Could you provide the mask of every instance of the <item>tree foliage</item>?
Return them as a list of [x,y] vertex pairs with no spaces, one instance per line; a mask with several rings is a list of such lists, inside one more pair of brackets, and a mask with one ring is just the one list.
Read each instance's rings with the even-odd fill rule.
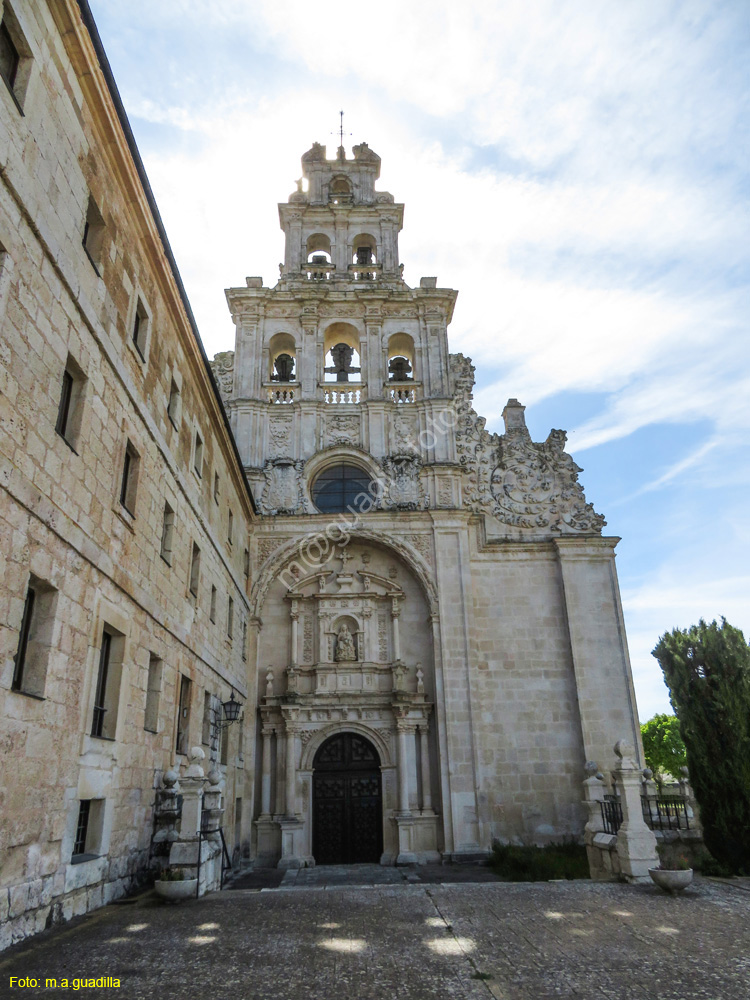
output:
[[741,631],[731,626],[722,617],[722,624],[700,622],[686,630],[677,629],[663,635],[653,651],[663,670],[673,708],[680,721],[680,731],[686,747],[691,780],[700,807],[706,845],[715,858],[737,873],[750,873],[750,649]]
[[681,736],[679,719],[675,715],[657,714],[641,726],[641,730],[646,764],[657,776],[667,774],[677,780],[681,777],[680,768],[687,766],[686,748]]

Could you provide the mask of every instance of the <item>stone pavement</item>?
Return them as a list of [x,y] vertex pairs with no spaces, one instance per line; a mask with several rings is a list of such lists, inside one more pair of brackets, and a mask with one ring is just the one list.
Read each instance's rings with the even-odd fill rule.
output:
[[231,890],[273,888],[314,888],[340,886],[398,885],[406,883],[426,883],[430,884],[471,882],[469,883],[502,881],[489,867],[472,864],[449,864],[435,863],[416,866],[397,867],[372,864],[330,865],[284,871],[277,869],[253,869],[234,878],[227,888]]
[[[48,996],[61,992],[43,988],[44,978],[115,976],[123,981],[120,989],[85,989],[84,996],[93,997],[273,1000],[548,1000],[555,997],[582,1000],[748,1000],[750,976],[750,891],[702,879],[682,895],[672,898],[654,887],[580,881],[545,883],[412,883],[402,882],[364,887],[330,885],[225,892],[177,905],[163,904],[150,894],[103,909],[10,950],[0,960],[0,997]],[[9,976],[36,976],[43,987],[9,990]]]

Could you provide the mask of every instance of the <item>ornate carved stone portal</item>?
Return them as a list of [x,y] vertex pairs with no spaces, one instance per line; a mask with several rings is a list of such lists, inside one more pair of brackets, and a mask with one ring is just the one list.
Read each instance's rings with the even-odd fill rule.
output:
[[[330,562],[296,578],[290,573],[291,586],[281,596],[286,607],[288,660],[282,692],[269,685],[261,702],[264,738],[262,787],[267,789],[258,826],[260,856],[272,855],[279,826],[289,851],[280,861],[285,867],[322,860],[312,846],[313,829],[323,856],[350,859],[372,853],[372,828],[368,828],[366,849],[361,842],[341,849],[339,834],[331,829],[332,817],[340,814],[341,829],[364,830],[365,816],[377,811],[382,821],[377,835],[381,859],[392,862],[438,857],[437,818],[432,808],[432,783],[428,737],[432,705],[426,693],[424,663],[402,658],[399,624],[405,606],[413,608],[415,587],[413,580],[404,590],[397,567],[383,555],[347,545]],[[372,775],[316,776],[317,747],[335,747],[334,735],[343,733],[341,746],[372,745],[380,757],[376,779],[383,775],[382,800]],[[272,741],[283,767],[276,777],[272,774]],[[300,790],[299,781],[312,792],[314,803]],[[270,792],[275,784],[275,808]]]

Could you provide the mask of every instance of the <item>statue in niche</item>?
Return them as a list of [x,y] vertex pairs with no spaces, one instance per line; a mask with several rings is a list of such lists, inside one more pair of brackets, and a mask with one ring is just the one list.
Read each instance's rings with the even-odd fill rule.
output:
[[355,644],[354,639],[349,630],[345,622],[341,627],[337,636],[335,659],[336,662],[351,662],[357,660]]
[[350,374],[361,373],[361,368],[352,366],[353,349],[345,343],[340,343],[331,348],[331,354],[334,364],[324,369],[325,373],[336,374],[336,382],[348,382]]
[[270,380],[284,383],[293,381],[294,363],[294,359],[290,354],[282,353],[275,358],[273,363],[275,371]]

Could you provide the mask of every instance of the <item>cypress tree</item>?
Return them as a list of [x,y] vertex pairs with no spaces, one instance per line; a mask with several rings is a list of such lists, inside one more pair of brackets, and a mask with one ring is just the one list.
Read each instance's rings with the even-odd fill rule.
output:
[[750,873],[750,649],[741,631],[722,619],[722,624],[700,622],[686,630],[676,629],[662,636],[652,653],[662,668],[673,708],[680,721],[680,731],[686,747],[690,777],[701,812],[705,844],[714,857],[736,873]]

